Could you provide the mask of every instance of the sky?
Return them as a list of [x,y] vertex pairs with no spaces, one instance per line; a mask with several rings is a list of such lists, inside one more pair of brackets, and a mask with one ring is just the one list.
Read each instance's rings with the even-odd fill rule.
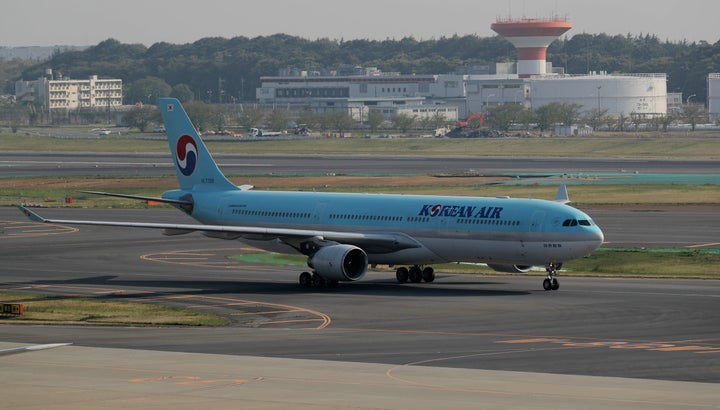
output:
[[205,37],[253,37],[284,33],[310,39],[326,38],[336,40],[367,39],[383,40],[411,37],[422,40],[459,35],[495,36],[490,26],[497,18],[548,18],[552,16],[567,18],[573,25],[567,36],[584,33],[593,34],[626,35],[655,34],[660,40],[716,43],[720,38],[720,1],[714,0],[475,0],[364,0],[358,1],[330,0],[102,0],[8,0],[0,16],[0,47],[69,45],[88,46],[112,38],[124,43],[139,43],[149,46],[159,41],[176,44],[191,43]]

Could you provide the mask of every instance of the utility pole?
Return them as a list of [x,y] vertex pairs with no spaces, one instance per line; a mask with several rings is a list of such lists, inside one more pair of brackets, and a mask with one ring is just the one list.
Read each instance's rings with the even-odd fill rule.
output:
[[218,77],[218,103],[222,104],[222,102],[224,91],[224,80],[222,77]]

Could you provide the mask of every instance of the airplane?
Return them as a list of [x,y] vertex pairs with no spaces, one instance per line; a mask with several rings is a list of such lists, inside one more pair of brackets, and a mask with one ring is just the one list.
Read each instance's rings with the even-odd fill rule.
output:
[[387,265],[395,268],[398,283],[434,282],[436,274],[430,264],[454,262],[483,263],[498,271],[524,273],[537,265],[546,267],[547,277],[543,281],[543,290],[559,289],[558,272],[564,262],[589,255],[603,243],[603,232],[586,213],[570,206],[566,186],[560,185],[555,200],[509,198],[505,197],[474,197],[273,191],[254,190],[250,185],[236,186],[221,172],[178,99],[160,98],[159,103],[180,189],[164,192],[160,198],[91,191],[87,193],[161,202],[172,205],[197,220],[200,224],[177,224],[46,219],[19,204],[18,208],[34,221],[48,223],[113,226],[163,229],[166,236],[200,232],[207,237],[240,241],[268,251],[304,254],[311,272],[305,271],[298,276],[301,287],[334,287],[341,283],[361,280],[368,271],[368,265]]

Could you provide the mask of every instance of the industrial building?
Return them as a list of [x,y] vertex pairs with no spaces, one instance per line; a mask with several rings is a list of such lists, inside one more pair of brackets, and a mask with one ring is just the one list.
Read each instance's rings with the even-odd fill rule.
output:
[[108,110],[122,106],[122,79],[101,79],[94,75],[84,80],[63,78],[60,74],[53,76],[52,70],[47,70],[45,76],[33,81],[16,81],[15,86],[16,102],[37,105],[42,111],[67,110],[82,110],[97,111]]
[[668,109],[667,76],[657,73],[620,75],[597,72],[580,75],[567,75],[560,69],[554,69],[546,61],[546,51],[549,44],[573,26],[565,19],[500,19],[491,28],[505,37],[517,47],[518,63],[498,63],[490,73],[478,74],[403,75],[396,73],[383,73],[376,69],[356,68],[353,73],[323,73],[295,70],[276,77],[261,77],[261,87],[256,89],[256,97],[263,104],[298,104],[307,106],[318,112],[345,110],[361,121],[369,111],[381,112],[389,118],[394,113],[411,112],[419,116],[442,115],[449,119],[464,118],[473,113],[486,111],[490,107],[501,104],[520,104],[533,109],[552,102],[578,104],[584,112],[599,110],[613,116],[639,115],[648,118],[667,115]]
[[626,115],[637,114],[649,117],[664,115],[668,112],[667,78],[665,74],[640,74],[610,75],[606,73],[592,73],[588,75],[535,75],[528,78],[519,78],[516,74],[496,75],[389,75],[339,77],[335,76],[261,77],[262,86],[255,91],[260,104],[298,104],[307,106],[317,112],[346,110],[359,120],[370,111],[379,111],[387,116],[405,110],[421,111],[432,116],[438,111],[449,119],[464,118],[475,112],[484,112],[490,107],[502,104],[522,104],[529,108],[536,108],[552,102],[571,103],[581,105],[583,111],[606,110],[608,115]]
[[[450,121],[458,120],[458,106],[446,102],[462,99],[464,86],[461,78],[457,77],[450,81],[431,75],[401,75],[397,73],[383,73],[375,68],[367,68],[359,75],[323,75],[301,71],[293,75],[273,77],[261,77],[261,87],[256,89],[256,96],[260,103],[271,104],[301,104],[309,107],[316,112],[346,111],[359,121],[363,121],[369,112],[380,112],[388,118],[394,114],[405,113],[425,117],[440,115]],[[443,97],[439,99],[443,104],[423,104],[435,95]]]

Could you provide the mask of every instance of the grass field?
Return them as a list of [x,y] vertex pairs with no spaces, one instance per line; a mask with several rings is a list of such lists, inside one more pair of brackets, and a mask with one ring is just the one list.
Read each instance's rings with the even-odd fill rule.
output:
[[[720,136],[716,133],[692,133],[667,135],[651,133],[625,133],[620,136],[609,135],[590,138],[566,137],[550,137],[475,139],[400,138],[316,138],[277,140],[260,140],[242,139],[218,141],[211,137],[207,139],[207,144],[212,153],[283,154],[352,154],[431,155],[498,156],[589,157],[646,158],[720,158]],[[112,136],[92,138],[64,138],[30,135],[19,133],[1,133],[0,145],[4,151],[69,151],[92,152],[168,152],[167,142],[159,138],[126,137]]]
[[125,302],[108,299],[84,298],[60,296],[51,296],[39,294],[19,292],[0,292],[0,299],[1,303],[23,304],[25,309],[25,315],[1,318],[0,322],[39,324],[45,323],[62,324],[142,326],[224,326],[230,323],[228,319],[208,313],[154,304]]
[[[261,190],[287,190],[302,191],[412,194],[474,196],[497,196],[526,197],[552,199],[556,193],[557,185],[496,185],[504,178],[474,177],[396,176],[388,177],[321,176],[295,177],[260,176],[230,176],[235,185],[250,184]],[[148,207],[142,201],[98,196],[77,192],[81,190],[95,190],[147,196],[159,196],[164,190],[176,189],[176,178],[169,177],[120,177],[116,178],[62,177],[0,178],[0,206],[10,206],[19,203],[26,203],[52,207],[63,206],[90,207],[125,207],[129,208]],[[720,203],[720,185],[643,184],[639,185],[574,185],[569,187],[570,196],[575,206],[580,207],[612,205],[642,206],[647,205],[712,205]],[[73,205],[63,203],[66,196],[73,197]]]

